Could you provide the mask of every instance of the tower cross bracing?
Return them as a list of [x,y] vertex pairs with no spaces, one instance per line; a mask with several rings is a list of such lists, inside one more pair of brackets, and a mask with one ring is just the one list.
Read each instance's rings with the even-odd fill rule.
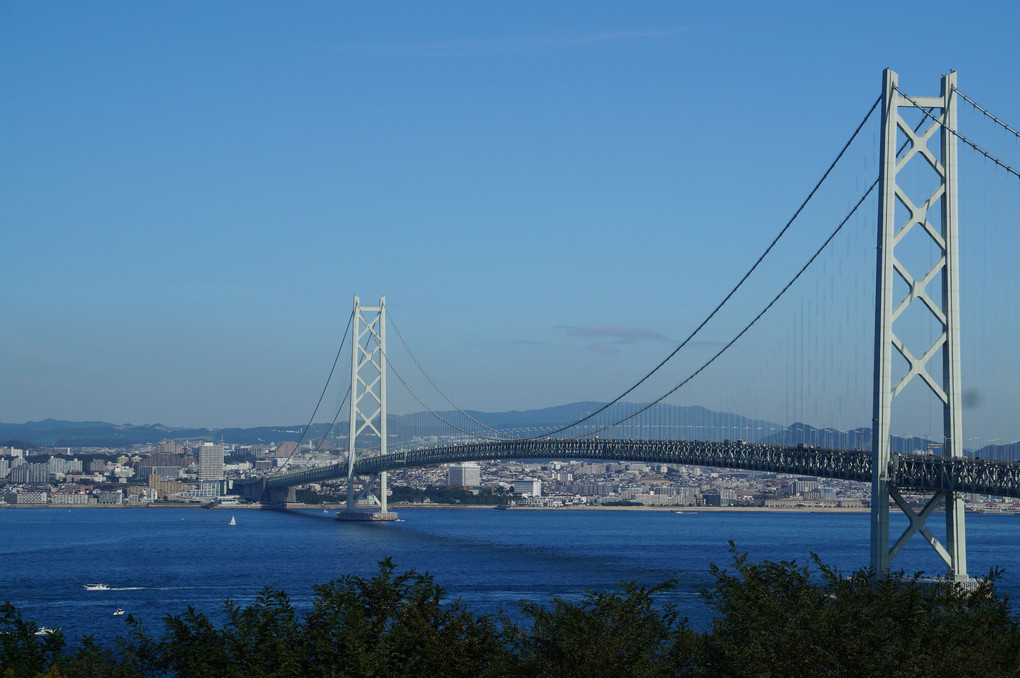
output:
[[[937,491],[919,513],[908,504],[892,479],[890,440],[893,400],[918,378],[940,403],[943,417],[943,456],[952,460],[963,457],[960,363],[960,317],[959,298],[957,158],[956,137],[956,72],[943,76],[939,97],[907,97],[898,89],[896,72],[885,70],[883,78],[880,181],[876,281],[876,309],[872,453],[871,532],[871,566],[879,578],[888,575],[891,562],[913,535],[920,533],[946,564],[949,579],[967,580],[963,496],[955,491]],[[941,328],[934,340],[920,355],[915,355],[896,332],[895,322],[913,305],[923,310]],[[907,236],[918,229],[935,245],[939,256],[928,270],[912,271],[895,252]],[[897,181],[901,173],[913,161],[926,163],[934,172],[937,184],[931,192]],[[890,548],[889,532],[890,497],[909,519],[910,525]],[[925,522],[944,501],[946,524],[946,545],[940,544]],[[920,108],[925,117],[915,129],[907,122],[903,111]],[[894,382],[893,349],[907,363],[907,370]],[[941,352],[941,371],[934,376],[929,369],[930,362]],[[897,276],[905,285],[906,293],[896,300]],[[942,283],[935,294],[927,288],[937,277]],[[937,155],[928,144],[937,136],[940,147]],[[938,212],[938,223],[933,225],[930,215],[933,209]],[[901,222],[897,214],[906,214]]]

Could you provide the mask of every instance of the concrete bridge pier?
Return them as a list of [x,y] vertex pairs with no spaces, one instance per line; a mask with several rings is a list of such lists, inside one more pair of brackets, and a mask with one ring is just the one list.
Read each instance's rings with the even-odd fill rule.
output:
[[263,506],[270,506],[274,507],[285,508],[287,503],[296,503],[296,495],[294,487],[266,487],[262,496],[262,502]]

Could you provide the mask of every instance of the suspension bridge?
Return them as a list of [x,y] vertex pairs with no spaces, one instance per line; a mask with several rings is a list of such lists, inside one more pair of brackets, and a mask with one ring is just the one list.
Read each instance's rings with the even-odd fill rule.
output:
[[[964,504],[967,493],[1020,498],[1020,466],[984,458],[964,448],[964,413],[970,392],[963,387],[962,337],[997,345],[971,360],[989,392],[1005,393],[1017,373],[1013,368],[1015,280],[991,259],[1002,251],[1000,231],[1015,226],[1018,172],[1008,154],[1019,149],[1020,133],[958,90],[956,72],[943,76],[938,95],[918,96],[901,91],[895,72],[884,72],[882,92],[808,196],[753,265],[711,311],[657,366],[616,396],[571,423],[523,431],[484,422],[485,417],[459,407],[427,373],[388,314],[384,298],[375,306],[362,306],[358,296],[327,385],[349,355],[350,381],[320,446],[325,446],[345,413],[347,458],[342,462],[277,472],[247,484],[245,494],[266,504],[284,504],[297,485],[346,479],[347,517],[364,518],[354,507],[367,498],[379,506],[375,517],[387,517],[387,473],[399,469],[483,460],[608,460],[740,469],[870,482],[871,567],[881,578],[907,542],[920,533],[945,566],[948,579],[968,581]],[[757,402],[778,400],[774,367],[799,415],[849,416],[871,400],[867,447],[814,446],[772,435],[724,438],[691,418],[690,410],[671,403],[703,382],[715,385],[688,399],[711,397],[733,412],[740,397],[762,383]],[[763,274],[795,226],[815,209],[811,222],[829,224],[810,245],[793,246],[774,268],[787,276],[772,287],[747,281]],[[413,404],[416,433],[397,436],[390,433],[388,375],[398,378],[401,393]],[[970,297],[961,286],[960,222],[968,235],[981,231],[987,249],[972,258],[977,290]],[[918,422],[929,427],[922,438],[937,454],[894,453],[897,432]],[[1005,150],[990,148],[959,124],[962,105],[993,139],[1006,139]],[[731,308],[737,320],[724,340],[698,341]],[[411,371],[398,370],[387,344],[387,326],[396,331]],[[894,504],[910,519],[904,534],[891,541],[889,515]],[[966,333],[960,296],[974,301],[980,331]],[[750,358],[739,350],[756,331],[767,353]],[[872,224],[868,245],[852,250],[861,235],[847,236],[856,224]],[[938,539],[927,522],[938,509],[945,513],[944,538]],[[712,374],[731,355],[736,365],[728,381]],[[987,207],[990,187],[1006,194],[1006,207]],[[978,209],[974,198],[961,219],[960,193],[986,196]],[[785,303],[789,314],[773,331],[763,330],[764,318],[781,315]],[[961,184],[960,148],[968,157],[971,188]],[[826,351],[814,356],[821,327],[830,333]],[[849,180],[838,175],[860,147]],[[870,377],[866,394],[853,383],[862,373]],[[445,404],[436,408],[420,393],[437,394]],[[789,302],[791,289],[806,288],[800,302]],[[919,509],[904,495],[925,494]],[[756,290],[765,295],[752,302],[740,297]],[[825,189],[837,196],[815,207]],[[1018,401],[1002,395],[1007,412]],[[411,384],[410,373],[421,374],[422,385]],[[741,418],[733,430],[754,428]],[[869,128],[877,143],[869,147],[866,138]]]

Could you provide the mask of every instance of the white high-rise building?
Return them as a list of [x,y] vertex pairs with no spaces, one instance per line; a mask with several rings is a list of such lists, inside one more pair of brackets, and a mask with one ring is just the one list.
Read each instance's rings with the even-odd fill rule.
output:
[[536,497],[541,496],[541,480],[534,478],[525,478],[525,479],[514,480],[514,493],[524,496],[529,496]]
[[199,481],[218,480],[223,480],[224,454],[224,450],[222,445],[205,442],[198,448],[199,464]]
[[451,465],[448,470],[448,486],[455,487],[476,487],[480,485],[480,467],[477,463],[469,462]]

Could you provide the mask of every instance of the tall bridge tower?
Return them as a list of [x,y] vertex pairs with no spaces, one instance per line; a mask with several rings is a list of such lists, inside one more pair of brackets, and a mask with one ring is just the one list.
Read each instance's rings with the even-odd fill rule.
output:
[[[918,513],[909,506],[894,483],[895,469],[891,468],[890,429],[893,400],[914,380],[919,378],[941,405],[944,434],[942,455],[947,458],[963,457],[961,394],[957,179],[956,127],[956,72],[943,76],[940,96],[918,97],[903,94],[897,85],[897,73],[886,69],[883,82],[874,372],[871,517],[871,566],[878,577],[887,577],[892,560],[918,531],[947,565],[947,578],[958,581],[967,580],[965,531],[963,499],[959,492],[938,491]],[[897,335],[897,321],[911,307],[933,319],[940,330],[933,343],[916,357]],[[908,234],[918,229],[935,245],[936,260],[929,270],[909,270],[895,250]],[[898,176],[913,161],[926,163],[936,174],[934,190],[911,188],[912,182],[898,182]],[[890,548],[889,534],[890,497],[910,519],[910,525]],[[946,545],[941,544],[926,525],[927,518],[945,501]],[[902,112],[919,108],[923,117],[915,129],[905,121]],[[907,363],[906,371],[894,380],[894,349]],[[933,152],[927,143],[938,133],[939,151]],[[929,370],[929,363],[941,353],[941,366]],[[932,291],[927,288],[937,277],[941,282],[940,289]],[[902,297],[893,293],[906,288]]]
[[[385,297],[381,297],[377,307],[362,306],[359,297],[355,295],[352,323],[352,354],[350,400],[350,412],[346,510],[337,516],[338,519],[362,520],[395,520],[397,515],[387,511],[387,472],[379,473],[379,495],[372,494],[371,489],[374,483],[371,477],[361,479],[362,491],[359,496],[355,497],[355,484],[358,477],[354,473],[355,460],[362,454],[357,447],[359,438],[370,444],[373,437],[378,441],[378,454],[387,454],[386,333]],[[355,512],[355,507],[362,498],[379,505],[379,512]]]

